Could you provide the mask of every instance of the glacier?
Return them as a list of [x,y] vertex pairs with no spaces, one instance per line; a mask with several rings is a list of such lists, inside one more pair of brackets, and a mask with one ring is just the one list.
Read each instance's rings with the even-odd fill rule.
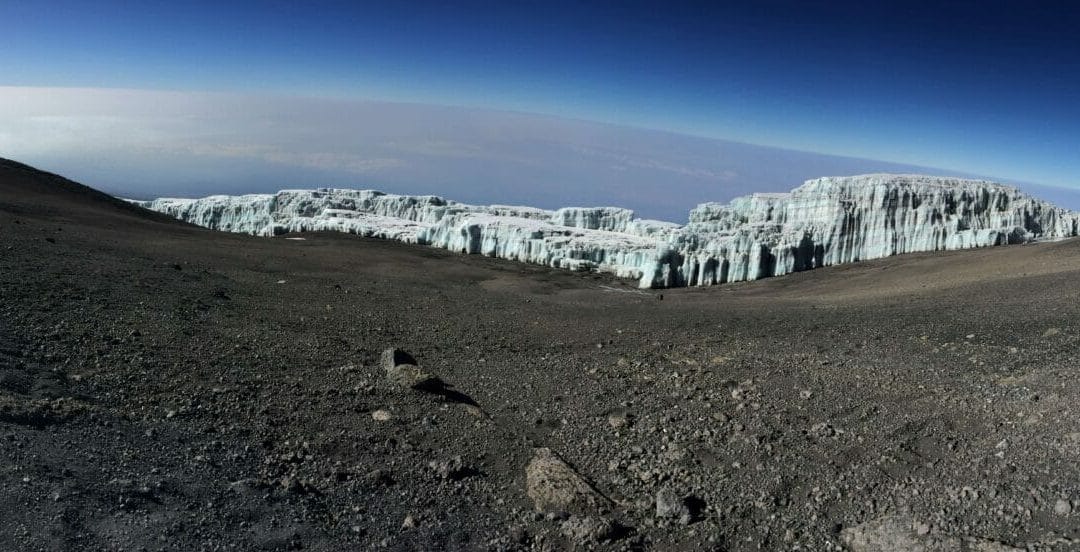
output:
[[637,281],[641,288],[700,286],[753,280],[821,267],[913,252],[961,249],[1075,237],[1080,215],[1020,192],[1017,188],[989,181],[917,175],[872,174],[812,179],[787,193],[759,193],[737,198],[726,204],[705,202],[691,210],[686,225],[637,218],[631,210],[614,207],[543,209],[521,206],[464,204],[436,196],[393,195],[377,191],[340,189],[285,190],[272,194],[157,199],[131,202],[206,228],[264,236],[316,231],[332,231],[438,247],[467,254],[477,254],[571,270],[603,272]]

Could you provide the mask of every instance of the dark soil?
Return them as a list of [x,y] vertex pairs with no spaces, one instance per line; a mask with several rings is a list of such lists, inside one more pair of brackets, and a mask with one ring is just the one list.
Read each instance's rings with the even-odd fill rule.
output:
[[[642,292],[617,280],[344,235],[304,234],[304,241],[223,234],[184,225],[16,163],[1,162],[0,175],[0,550],[558,550],[574,548],[668,550],[943,550],[1080,549],[1080,245],[1079,241],[900,257],[715,288]],[[539,447],[551,449],[602,496],[595,511],[537,512],[526,486],[526,466]],[[378,359],[387,347],[402,347],[443,384],[414,390],[388,381]]]

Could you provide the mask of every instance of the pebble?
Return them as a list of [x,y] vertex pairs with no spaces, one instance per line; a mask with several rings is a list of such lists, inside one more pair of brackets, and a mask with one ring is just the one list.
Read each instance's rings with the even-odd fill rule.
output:
[[608,422],[611,427],[615,429],[622,429],[631,425],[633,416],[625,412],[617,412],[609,415],[608,418]]
[[1063,499],[1059,499],[1055,502],[1054,509],[1054,513],[1061,516],[1066,516],[1071,514],[1072,510],[1072,504],[1068,501]]
[[462,456],[458,455],[451,458],[443,460],[433,460],[427,465],[434,471],[444,480],[459,479],[465,475],[466,469]]

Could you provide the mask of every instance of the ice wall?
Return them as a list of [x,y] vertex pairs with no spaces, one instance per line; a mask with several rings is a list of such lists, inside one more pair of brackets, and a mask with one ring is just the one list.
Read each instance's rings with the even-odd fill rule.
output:
[[286,190],[273,194],[210,197],[199,199],[159,199],[136,204],[209,228],[267,236],[306,231],[337,231],[427,245],[573,270],[595,270],[638,280],[641,287],[672,287],[752,280],[818,267],[910,252],[970,248],[1077,236],[1079,215],[1031,197],[1008,186],[985,181],[910,175],[875,175],[812,179],[789,193],[759,194],[737,198],[728,204],[706,203],[692,209],[686,225],[638,219],[629,210],[611,207],[545,210],[528,207],[467,205],[435,196],[402,196],[367,190]]

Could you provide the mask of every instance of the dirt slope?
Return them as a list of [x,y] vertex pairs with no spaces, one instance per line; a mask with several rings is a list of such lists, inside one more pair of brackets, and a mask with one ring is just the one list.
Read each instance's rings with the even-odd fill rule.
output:
[[[571,548],[673,550],[987,550],[1080,548],[1080,387],[1076,382],[1080,336],[1080,243],[1075,241],[895,258],[728,286],[646,293],[615,280],[342,235],[309,234],[298,240],[219,234],[162,219],[50,174],[2,161],[0,172],[0,467],[0,549],[9,550],[559,550]],[[379,355],[391,345],[403,348],[444,384],[420,389],[399,386],[386,378]],[[559,506],[560,490],[576,489],[578,499]]]

